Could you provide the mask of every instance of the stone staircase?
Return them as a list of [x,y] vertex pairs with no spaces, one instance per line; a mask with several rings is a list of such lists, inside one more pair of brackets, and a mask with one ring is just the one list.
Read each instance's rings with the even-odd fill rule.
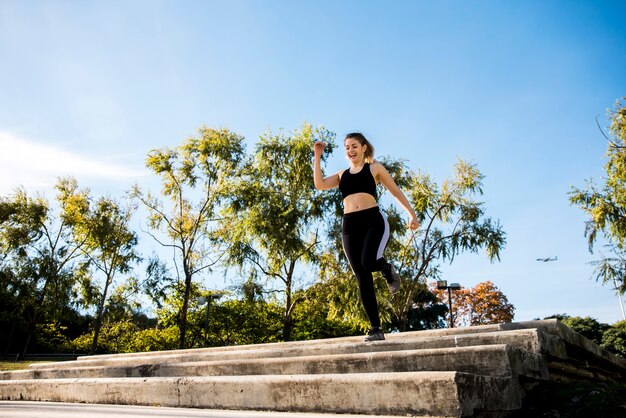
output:
[[520,408],[526,390],[541,380],[595,380],[626,381],[626,361],[609,353],[555,320],[542,320],[517,323],[390,334],[384,340],[365,344],[362,337],[353,337],[308,341],[115,355],[85,356],[74,361],[33,364],[26,370],[0,373],[0,400],[15,400],[152,405],[240,410],[260,410],[400,416],[504,416]]

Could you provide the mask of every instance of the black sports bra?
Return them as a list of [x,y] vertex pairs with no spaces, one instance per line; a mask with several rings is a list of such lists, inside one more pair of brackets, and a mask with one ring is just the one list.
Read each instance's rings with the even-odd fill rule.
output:
[[345,170],[341,176],[339,184],[339,188],[343,199],[352,194],[359,193],[367,193],[371,195],[376,199],[377,197],[376,182],[371,172],[369,163],[365,163],[362,169],[357,174],[350,173],[350,169]]

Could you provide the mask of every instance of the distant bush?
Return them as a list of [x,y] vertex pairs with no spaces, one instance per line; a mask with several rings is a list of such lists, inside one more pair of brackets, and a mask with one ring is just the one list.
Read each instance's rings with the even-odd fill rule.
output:
[[598,322],[596,319],[589,317],[571,317],[566,314],[558,314],[543,318],[546,319],[557,318],[564,324],[580,334],[593,341],[600,346],[610,352],[620,356],[626,358],[626,320],[617,322],[612,325]]
[[126,347],[124,347],[124,352],[137,352],[160,351],[178,349],[179,330],[178,327],[174,326],[161,329],[152,328],[142,330],[135,333],[132,339]]
[[620,356],[626,358],[626,320],[623,320],[616,323],[607,330],[604,334],[602,338],[601,346],[607,350]]
[[600,345],[604,334],[611,326],[607,324],[598,322],[595,318],[588,317],[566,317],[561,319],[561,322],[580,334]]

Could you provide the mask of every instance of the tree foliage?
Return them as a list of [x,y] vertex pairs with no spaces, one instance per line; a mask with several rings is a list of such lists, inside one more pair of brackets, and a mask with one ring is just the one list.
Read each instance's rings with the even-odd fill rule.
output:
[[297,305],[294,314],[294,321],[293,340],[300,340],[330,338],[353,335],[358,334],[363,327],[360,321],[354,321],[353,317],[340,315],[336,312],[331,312],[336,305],[328,303],[329,298],[338,297],[332,286],[329,287],[327,282],[320,281],[318,280],[315,284],[300,292],[302,296],[302,302]]
[[594,262],[596,280],[600,280],[605,284],[613,285],[618,293],[623,295],[626,291],[626,217],[626,104],[624,99],[615,103],[615,109],[609,111],[610,126],[609,131],[607,157],[608,161],[605,166],[606,177],[603,184],[599,185],[592,180],[588,180],[585,188],[580,189],[573,186],[569,194],[570,202],[583,210],[588,217],[585,227],[585,234],[587,238],[590,252],[592,252],[598,236],[602,236],[607,242],[608,255],[602,254],[600,259]]
[[445,262],[452,263],[457,255],[463,252],[478,253],[482,248],[490,260],[499,260],[500,251],[504,248],[506,241],[505,234],[499,222],[485,216],[484,203],[476,200],[476,196],[482,195],[482,184],[483,176],[475,165],[459,160],[456,164],[453,178],[446,180],[439,187],[427,174],[411,172],[404,167],[399,167],[396,177],[406,184],[405,188],[423,227],[416,233],[409,231],[404,222],[399,222],[399,216],[396,211],[387,209],[390,221],[395,219],[397,241],[389,243],[395,256],[390,260],[396,264],[396,268],[405,279],[401,290],[392,302],[393,312],[400,324],[407,324],[407,318],[420,284],[440,277],[440,263]]
[[[173,248],[176,252],[177,275],[182,282],[184,290],[178,318],[178,324],[180,331],[180,348],[186,348],[187,326],[187,315],[193,278],[202,271],[209,268],[218,262],[220,254],[208,238],[216,224],[220,205],[231,193],[229,187],[233,180],[240,177],[245,159],[243,137],[224,129],[218,130],[205,127],[200,127],[197,135],[187,139],[179,146],[173,149],[165,147],[151,151],[146,161],[146,166],[161,178],[161,193],[168,203],[163,202],[149,192],[144,194],[136,185],[131,194],[143,204],[149,212],[148,225],[155,240],[164,246]],[[166,238],[160,237],[157,233],[162,233]]]
[[22,189],[18,189],[12,196],[0,199],[0,242],[2,267],[5,291],[13,295],[18,302],[16,315],[26,315],[28,324],[28,331],[21,350],[20,357],[24,356],[32,339],[40,324],[57,322],[65,307],[71,303],[74,280],[74,264],[83,242],[72,242],[70,227],[62,216],[55,216],[47,200],[40,196],[31,197]]
[[608,324],[600,323],[596,319],[589,317],[573,317],[567,316],[561,319],[560,319],[562,323],[599,345],[602,343],[603,335],[610,327]]
[[292,320],[295,307],[301,298],[295,297],[297,288],[303,284],[305,279],[301,266],[316,259],[316,246],[322,241],[317,229],[328,205],[326,199],[315,191],[310,164],[312,146],[318,140],[332,144],[334,136],[323,128],[315,128],[305,123],[301,129],[289,135],[267,133],[260,138],[251,161],[247,164],[244,175],[231,183],[232,198],[222,214],[223,221],[218,235],[223,242],[229,244],[227,255],[228,264],[237,266],[251,276],[265,280],[268,289],[281,293],[284,306],[283,313],[283,339],[291,340]]
[[419,283],[415,292],[412,306],[407,316],[407,320],[406,329],[410,331],[429,329],[445,328],[446,324],[444,319],[449,309],[439,296],[429,289],[427,285],[423,283]]
[[[80,277],[84,293],[91,296],[84,299],[86,303],[95,298],[96,312],[93,327],[93,339],[90,354],[95,353],[98,346],[98,338],[111,288],[118,273],[127,274],[132,270],[133,264],[140,259],[135,249],[137,242],[137,235],[131,229],[129,224],[133,213],[132,207],[124,207],[112,198],[103,197],[94,202],[87,189],[80,190],[75,179],[71,178],[60,179],[56,187],[59,192],[59,201],[63,210],[63,219],[71,228],[73,242],[82,244],[81,251],[85,257],[85,262],[82,268]],[[100,275],[104,278],[101,282],[94,280]]]
[[609,351],[614,353],[626,359],[626,320],[617,322],[607,329],[602,336],[601,346]]

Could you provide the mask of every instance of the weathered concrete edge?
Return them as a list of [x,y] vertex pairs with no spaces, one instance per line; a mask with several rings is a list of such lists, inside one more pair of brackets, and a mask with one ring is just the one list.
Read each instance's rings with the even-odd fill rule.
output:
[[461,373],[455,375],[458,389],[469,387],[473,390],[459,390],[458,395],[458,401],[461,406],[461,416],[474,417],[474,416],[488,414],[488,416],[502,416],[521,408],[524,393],[517,379],[507,379],[479,376],[471,374]]
[[244,409],[304,412],[359,413],[382,415],[435,415],[452,416],[471,415],[473,411],[482,409],[509,410],[518,409],[522,391],[513,379],[478,376],[455,372],[413,372],[409,373],[384,373],[378,374],[217,377],[89,379],[68,379],[5,381],[0,382],[0,400],[37,400],[50,401],[198,407],[216,409]]
[[542,330],[558,337],[568,344],[578,346],[598,356],[606,359],[621,367],[626,368],[626,360],[608,351],[582,335],[576,332],[557,319],[550,319],[546,320],[542,320],[528,321],[501,325],[503,329],[509,329],[534,328]]
[[422,371],[453,371],[492,376],[523,376],[536,379],[547,379],[547,368],[543,356],[503,344],[492,345],[411,350],[400,350],[385,352],[374,352],[281,358],[242,359],[136,365],[110,367],[104,366],[82,367],[59,369],[33,369],[1,373],[0,379],[9,380],[71,378],[140,377],[220,376],[278,374],[326,374],[371,373]]

